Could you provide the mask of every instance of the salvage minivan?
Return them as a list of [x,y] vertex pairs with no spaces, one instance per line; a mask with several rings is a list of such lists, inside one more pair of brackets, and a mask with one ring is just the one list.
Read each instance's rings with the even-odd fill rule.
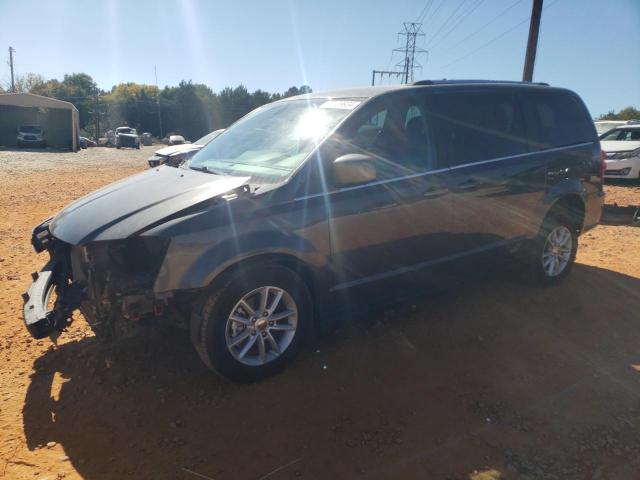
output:
[[230,379],[259,379],[279,370],[296,356],[314,323],[324,321],[319,311],[346,292],[387,283],[405,285],[449,273],[491,251],[507,251],[532,281],[554,286],[569,273],[576,255],[578,235],[599,223],[603,202],[603,160],[596,132],[587,108],[575,93],[543,84],[477,81],[420,81],[411,85],[359,88],[297,96],[259,107],[235,123],[178,168],[163,166],[132,176],[81,198],[35,228],[31,241],[36,252],[48,251],[50,259],[24,296],[24,321],[35,338],[59,334],[69,324],[72,312],[78,308],[99,337],[117,338],[141,324],[171,318],[184,321],[197,352],[207,366]]

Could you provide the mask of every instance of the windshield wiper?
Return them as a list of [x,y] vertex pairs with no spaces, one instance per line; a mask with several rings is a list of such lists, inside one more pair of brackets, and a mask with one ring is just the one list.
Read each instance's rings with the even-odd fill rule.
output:
[[193,167],[195,166],[189,166],[190,169],[207,173],[218,175],[226,175],[224,172],[212,169],[208,167],[203,165],[204,166],[199,166]]

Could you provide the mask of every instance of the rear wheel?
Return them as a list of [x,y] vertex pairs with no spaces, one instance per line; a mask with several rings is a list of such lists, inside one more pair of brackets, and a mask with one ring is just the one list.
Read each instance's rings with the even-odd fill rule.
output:
[[544,286],[549,286],[558,284],[568,275],[575,261],[577,250],[577,242],[578,230],[572,223],[561,216],[556,216],[552,213],[546,219],[537,237],[526,250],[525,259],[527,278],[534,283]]
[[208,367],[230,379],[244,381],[258,380],[278,372],[294,359],[304,343],[312,320],[311,298],[303,279],[287,268],[277,265],[265,265],[238,270],[204,294],[194,308],[191,324],[192,340],[201,358]]

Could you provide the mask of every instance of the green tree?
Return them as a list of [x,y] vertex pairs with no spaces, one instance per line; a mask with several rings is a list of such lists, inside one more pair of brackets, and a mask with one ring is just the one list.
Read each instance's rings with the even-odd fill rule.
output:
[[65,74],[62,82],[55,79],[35,83],[31,88],[31,93],[37,94],[70,102],[74,104],[79,112],[79,118],[80,128],[84,128],[91,120],[91,116],[90,112],[94,96],[99,92],[96,85],[91,76],[84,73]]
[[640,110],[631,106],[629,106],[617,112],[612,110],[606,114],[600,116],[597,120],[640,120]]
[[26,74],[17,76],[15,80],[15,88],[17,93],[28,93],[39,87],[41,85],[45,83],[45,80],[43,76],[38,74],[32,73],[28,73]]

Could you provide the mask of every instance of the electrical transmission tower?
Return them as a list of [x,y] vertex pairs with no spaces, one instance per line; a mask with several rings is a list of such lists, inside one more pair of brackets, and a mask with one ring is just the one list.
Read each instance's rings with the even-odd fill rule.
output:
[[403,22],[403,31],[398,34],[405,37],[405,44],[404,48],[395,48],[392,52],[399,52],[403,54],[403,59],[395,66],[402,68],[399,70],[372,70],[372,85],[375,85],[375,81],[378,76],[382,81],[385,76],[391,78],[399,78],[402,84],[412,83],[414,79],[414,72],[415,68],[422,68],[421,64],[415,60],[416,54],[426,54],[427,50],[416,46],[418,37],[422,37],[425,35],[422,31],[422,22]]
[[398,34],[406,37],[405,48],[395,48],[393,52],[401,52],[404,56],[403,60],[395,66],[402,67],[403,79],[402,83],[407,84],[413,82],[414,76],[414,69],[423,67],[415,59],[415,55],[427,53],[427,51],[416,46],[417,38],[426,35],[422,31],[422,22],[404,22],[403,24],[404,30]]

